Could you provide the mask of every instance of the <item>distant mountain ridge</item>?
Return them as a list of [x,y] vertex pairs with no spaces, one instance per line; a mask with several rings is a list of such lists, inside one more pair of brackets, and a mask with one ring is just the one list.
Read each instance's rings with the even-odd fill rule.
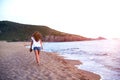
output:
[[13,41],[29,41],[31,36],[34,31],[39,31],[42,35],[43,37],[43,41],[53,42],[57,42],[72,41],[80,41],[87,40],[91,40],[91,38],[87,38],[82,36],[71,34],[66,33],[55,30],[50,28],[46,26],[37,25],[33,25],[23,24],[15,22],[7,21],[0,21],[0,40]]

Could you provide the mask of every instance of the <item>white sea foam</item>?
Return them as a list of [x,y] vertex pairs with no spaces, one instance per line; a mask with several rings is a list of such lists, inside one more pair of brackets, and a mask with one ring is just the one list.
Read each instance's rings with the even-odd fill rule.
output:
[[44,47],[45,51],[54,52],[55,52],[63,56],[68,59],[79,60],[84,63],[82,64],[84,65],[78,65],[77,67],[81,69],[87,70],[101,75],[102,79],[100,80],[119,80],[120,78],[120,61],[119,63],[120,59],[120,40],[97,40],[99,41],[95,40],[97,41],[88,41],[72,42],[58,42],[44,43]]

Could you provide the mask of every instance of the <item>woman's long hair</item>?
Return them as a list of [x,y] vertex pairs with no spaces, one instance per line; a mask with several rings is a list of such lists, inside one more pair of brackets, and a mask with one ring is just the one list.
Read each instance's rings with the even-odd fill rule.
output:
[[42,35],[37,31],[35,32],[34,32],[32,36],[34,37],[35,41],[40,41],[38,40],[42,39]]

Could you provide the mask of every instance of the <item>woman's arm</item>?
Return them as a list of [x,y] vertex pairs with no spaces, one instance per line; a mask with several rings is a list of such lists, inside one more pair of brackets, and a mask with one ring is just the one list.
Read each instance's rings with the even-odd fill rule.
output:
[[42,49],[43,49],[42,40],[40,40],[40,44]]
[[31,41],[30,50],[31,53],[32,51],[32,49],[33,41]]

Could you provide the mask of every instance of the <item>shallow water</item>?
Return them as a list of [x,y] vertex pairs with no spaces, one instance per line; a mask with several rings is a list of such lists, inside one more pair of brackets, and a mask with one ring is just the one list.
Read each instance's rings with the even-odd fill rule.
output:
[[78,68],[93,72],[99,74],[101,76],[102,80],[119,80],[120,78],[120,48],[119,50],[120,46],[120,40],[97,40],[99,41],[95,40],[97,41],[87,41],[71,42],[48,42],[47,44],[47,42],[43,44],[44,46],[45,51],[51,52],[55,52],[68,59],[77,60],[79,60],[84,63],[81,65],[77,65]]

